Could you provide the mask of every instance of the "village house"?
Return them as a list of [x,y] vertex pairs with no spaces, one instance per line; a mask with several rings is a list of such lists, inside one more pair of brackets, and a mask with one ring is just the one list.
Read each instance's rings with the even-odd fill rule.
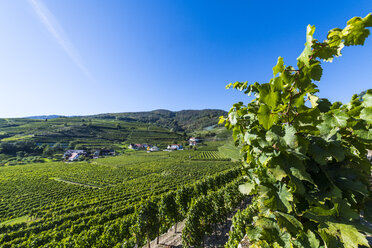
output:
[[149,151],[153,152],[161,150],[156,146],[154,146],[150,148]]
[[99,158],[100,152],[100,150],[96,150],[93,154],[93,159],[95,159]]
[[137,150],[143,149],[145,150],[150,147],[151,149],[151,145],[149,144],[130,144],[128,147],[128,149]]
[[183,146],[180,144],[171,144],[173,145],[168,145],[167,149],[170,150],[183,150]]
[[199,139],[195,138],[196,137],[191,137],[189,140],[189,145],[192,146],[196,146],[197,143],[199,143]]
[[130,144],[128,147],[128,149],[137,150],[138,148],[134,145],[136,144]]
[[88,154],[87,153],[85,150],[67,150],[64,154],[63,156],[65,160],[72,161],[70,162],[78,160],[80,157],[84,155],[84,156]]

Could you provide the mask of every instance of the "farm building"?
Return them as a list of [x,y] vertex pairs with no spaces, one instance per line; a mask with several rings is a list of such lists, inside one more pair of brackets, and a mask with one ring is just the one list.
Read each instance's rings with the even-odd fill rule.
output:
[[196,146],[197,143],[199,143],[199,139],[194,137],[191,137],[189,140],[189,145],[192,146]]
[[150,147],[152,146],[149,144],[130,144],[128,147],[128,149],[138,150],[141,149],[148,149],[146,148]]
[[156,146],[151,147],[149,150],[152,152],[161,150]]
[[82,155],[86,155],[88,153],[84,150],[67,150],[64,154],[63,156],[65,160],[71,161],[75,161],[79,159]]
[[171,144],[173,145],[168,145],[167,149],[170,150],[183,150],[183,146],[180,144]]

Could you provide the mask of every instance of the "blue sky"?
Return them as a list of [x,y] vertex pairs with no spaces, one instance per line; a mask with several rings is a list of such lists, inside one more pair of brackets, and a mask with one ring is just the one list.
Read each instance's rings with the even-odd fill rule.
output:
[[[213,108],[227,110],[237,101],[249,102],[249,98],[240,93],[225,89],[226,84],[237,81],[259,82],[264,83],[269,80],[278,56],[283,56],[287,65],[294,65],[303,48],[306,26],[311,24],[316,26],[315,37],[323,41],[328,30],[337,27],[344,27],[347,20],[355,16],[364,16],[372,11],[372,1],[240,1],[212,0],[208,1],[178,0],[112,0],[108,1],[82,0],[5,0],[0,2],[0,95],[0,117],[16,117],[47,114],[82,115],[112,112],[145,111],[156,109],[168,109],[172,110]],[[335,101],[347,102],[353,93],[358,93],[372,86],[372,35],[363,47],[348,47],[343,50],[343,56],[332,63],[324,64],[324,75],[319,85],[320,91],[319,96]]]

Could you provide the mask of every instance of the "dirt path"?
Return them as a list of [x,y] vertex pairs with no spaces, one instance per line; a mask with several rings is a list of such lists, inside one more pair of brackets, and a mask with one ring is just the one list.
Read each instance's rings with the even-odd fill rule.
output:
[[57,178],[51,177],[53,178],[48,178],[56,181],[57,181],[66,183],[71,184],[77,185],[85,187],[94,188],[102,189],[104,187],[92,185],[81,183],[71,181],[59,178]]
[[[164,234],[159,237],[159,244],[156,244],[156,239],[150,242],[151,248],[182,248],[182,231],[184,227],[184,222],[179,222],[177,228],[177,233],[174,232],[174,227],[168,230],[168,232]],[[228,233],[230,229],[231,225],[231,218],[228,218],[227,224],[219,225],[217,227],[217,235],[213,234],[205,237],[205,247],[212,248],[220,247],[224,247],[224,245],[228,239]],[[147,244],[142,247],[147,248]]]
[[[168,232],[164,234],[159,237],[159,244],[156,244],[156,239],[150,243],[151,248],[182,248],[182,231],[184,227],[184,221],[179,223],[178,224],[177,229],[177,233],[174,232],[174,227],[168,230]],[[229,217],[227,223],[222,225],[218,225],[217,230],[217,235],[213,234],[210,236],[205,237],[205,247],[212,248],[222,248],[229,238],[228,233],[231,227],[231,217]],[[372,248],[372,236],[367,238]],[[142,247],[147,248],[147,244]],[[242,247],[247,247],[246,245]]]
[[[204,247],[211,248],[223,248],[225,243],[227,242],[229,237],[228,234],[230,230],[232,223],[232,218],[239,209],[245,209],[251,202],[250,198],[248,198],[228,217],[226,222],[221,224],[217,224],[215,228],[216,232],[209,236],[205,236],[204,241]],[[182,231],[184,227],[185,221],[178,223],[177,229],[177,233],[174,232],[174,226],[168,230],[168,232],[163,234],[159,238],[159,244],[156,244],[156,239],[150,242],[150,248],[182,248]],[[147,244],[142,247],[147,248]]]

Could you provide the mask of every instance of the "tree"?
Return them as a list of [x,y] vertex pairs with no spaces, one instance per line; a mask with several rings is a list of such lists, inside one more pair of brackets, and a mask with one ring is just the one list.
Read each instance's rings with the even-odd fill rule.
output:
[[68,145],[69,150],[70,149],[74,149],[75,147],[78,143],[77,141],[70,141]]
[[83,144],[76,144],[74,148],[74,149],[79,150],[85,150],[86,148],[87,147]]
[[220,123],[226,122],[225,126],[232,130],[236,144],[241,146],[245,167],[244,172],[251,181],[239,187],[243,193],[256,195],[254,202],[256,215],[244,230],[253,247],[356,247],[360,245],[369,246],[364,234],[372,231],[362,224],[359,216],[364,212],[364,218],[372,223],[372,195],[369,185],[368,179],[371,174],[371,164],[366,158],[366,149],[372,149],[371,135],[372,113],[372,90],[368,90],[361,96],[354,95],[350,103],[344,105],[338,102],[331,104],[328,100],[319,98],[315,94],[319,91],[314,81],[320,81],[322,74],[321,60],[332,61],[335,57],[339,57],[344,46],[362,45],[370,32],[367,28],[372,26],[372,15],[368,14],[365,18],[355,17],[348,21],[344,29],[337,28],[330,30],[325,41],[321,42],[313,38],[315,27],[309,25],[307,29],[305,49],[297,59],[297,67],[285,66],[283,58],[279,57],[277,64],[273,69],[273,77],[269,83],[261,84],[257,83],[251,84],[238,82],[228,85],[249,95],[253,94],[255,98],[251,103],[245,105],[241,102],[234,104],[226,119],[222,116]]
[[46,145],[43,151],[43,156],[44,156],[48,157],[52,155],[54,151],[49,145]]
[[60,143],[58,142],[53,145],[53,149],[57,151],[62,151],[63,149],[63,145]]

